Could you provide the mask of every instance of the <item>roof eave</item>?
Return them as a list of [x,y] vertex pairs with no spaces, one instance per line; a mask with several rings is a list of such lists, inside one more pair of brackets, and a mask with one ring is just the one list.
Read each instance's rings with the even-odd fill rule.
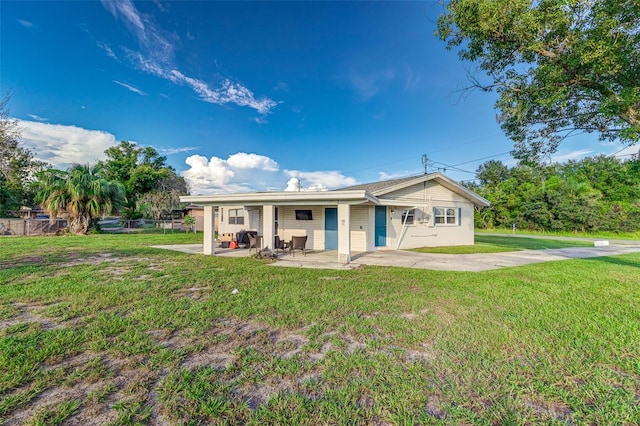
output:
[[223,205],[246,204],[300,204],[305,202],[342,203],[358,204],[363,203],[370,202],[378,204],[377,198],[363,190],[352,190],[354,191],[328,192],[330,191],[314,192],[310,191],[296,192],[263,192],[194,196],[184,196],[179,198],[181,202],[193,203],[203,205]]

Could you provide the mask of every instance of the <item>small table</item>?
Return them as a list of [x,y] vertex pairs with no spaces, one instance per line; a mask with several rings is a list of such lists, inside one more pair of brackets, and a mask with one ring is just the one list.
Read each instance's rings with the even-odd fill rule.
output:
[[[257,254],[258,250],[258,246],[261,251],[263,248],[263,243],[262,245],[263,237],[264,236],[258,235],[257,235],[253,238],[255,238],[255,244],[253,248],[255,248]],[[252,248],[250,242],[249,249],[249,253]]]

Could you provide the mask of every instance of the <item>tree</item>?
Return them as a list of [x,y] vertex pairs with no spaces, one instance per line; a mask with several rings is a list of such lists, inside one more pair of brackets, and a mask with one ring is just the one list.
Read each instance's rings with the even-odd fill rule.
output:
[[565,163],[535,168],[522,164],[506,169],[502,163],[494,161],[487,162],[477,169],[478,183],[469,186],[476,192],[491,202],[491,206],[479,210],[475,216],[476,226],[483,228],[509,228],[515,223],[519,229],[570,231],[603,231],[624,232],[640,230],[640,175],[637,171],[640,161],[634,158],[625,161],[611,157],[597,156]]
[[170,216],[174,210],[182,205],[179,198],[182,194],[178,191],[172,190],[167,191],[163,190],[158,190],[145,193],[138,200],[138,209],[144,217],[150,217],[154,219],[159,220],[166,216]]
[[[180,179],[184,184],[184,179],[177,176],[174,169],[166,164],[166,156],[161,156],[153,147],[141,147],[132,142],[121,141],[119,145],[108,148],[105,152],[108,159],[101,163],[105,171],[105,176],[109,179],[119,181],[124,185],[126,193],[126,210],[123,215],[131,218],[140,216],[137,207],[139,198],[145,194],[158,189],[167,182]],[[183,185],[186,191],[186,184]]]
[[508,178],[508,170],[507,166],[500,161],[494,160],[489,161],[480,165],[476,171],[476,175],[479,180],[481,185],[486,186],[495,185]]
[[192,216],[189,215],[184,217],[184,222],[183,222],[186,228],[186,229],[187,234],[191,229],[194,233],[196,232],[195,227],[196,222],[196,218]]
[[479,63],[479,68],[493,80],[490,84],[482,84],[477,77],[472,77],[472,88],[498,92],[496,107],[503,131],[515,142],[514,154],[517,158],[538,161],[556,151],[561,140],[578,131],[597,133],[601,140],[619,140],[629,144],[635,144],[640,138],[640,3],[635,0],[451,0],[438,21],[437,35],[446,42],[449,49],[460,47],[459,54],[462,59]]
[[69,216],[69,230],[75,234],[86,234],[95,219],[118,209],[124,201],[124,188],[121,183],[105,179],[103,169],[98,165],[76,165],[65,171],[49,169],[39,173],[39,180],[40,189],[37,195],[37,199],[53,219],[65,211]]
[[36,172],[43,169],[46,163],[35,160],[32,152],[20,145],[21,134],[19,128],[18,121],[10,119],[8,106],[11,96],[10,92],[0,102],[0,217],[16,212],[23,205],[32,205],[33,194],[30,186]]

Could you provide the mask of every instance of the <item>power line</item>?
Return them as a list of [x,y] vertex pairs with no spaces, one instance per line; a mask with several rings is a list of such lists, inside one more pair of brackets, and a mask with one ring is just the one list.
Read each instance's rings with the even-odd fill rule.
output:
[[[436,153],[445,151],[449,151],[453,148],[455,148],[467,145],[481,141],[496,137],[501,133],[495,133],[495,134],[473,139],[469,141],[453,145],[447,144],[446,148],[438,149],[440,150],[430,151],[430,155]],[[371,169],[374,168],[381,167],[402,162],[417,158],[420,155],[413,155],[413,156],[397,160],[392,161],[369,166],[357,169],[343,171],[343,173],[353,173]],[[472,162],[477,160],[473,160]]]
[[479,161],[483,160],[498,157],[507,154],[511,153],[511,151],[507,151],[501,153],[472,160],[460,163],[455,164],[452,166],[451,167],[463,165]]

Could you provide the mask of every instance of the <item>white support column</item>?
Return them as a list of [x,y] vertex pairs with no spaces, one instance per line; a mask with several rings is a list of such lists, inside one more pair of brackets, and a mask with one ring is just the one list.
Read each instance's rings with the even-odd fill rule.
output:
[[275,207],[272,205],[263,205],[263,243],[265,247],[269,247],[270,250],[274,251],[275,222]]
[[351,234],[350,229],[350,204],[338,204],[337,210],[338,218],[338,262],[344,264],[350,263],[351,259],[351,243],[350,238]]
[[204,232],[203,253],[206,255],[215,255],[215,219],[214,206],[206,205],[204,208]]

